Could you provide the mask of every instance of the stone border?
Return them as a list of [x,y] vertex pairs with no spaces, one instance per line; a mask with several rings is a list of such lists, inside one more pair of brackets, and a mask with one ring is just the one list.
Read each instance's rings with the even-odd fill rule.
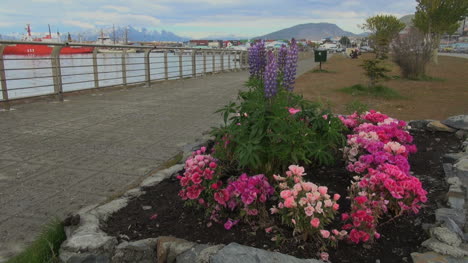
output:
[[433,120],[410,121],[409,125],[412,129],[455,133],[459,139],[466,139],[460,147],[461,151],[456,153],[448,153],[443,156],[443,167],[447,183],[449,184],[449,190],[447,194],[447,207],[438,208],[435,212],[436,220],[435,224],[426,226],[431,238],[420,244],[429,251],[421,253],[415,252],[411,254],[414,263],[429,263],[448,262],[457,263],[468,262],[468,184],[468,115],[460,115],[451,117],[442,122]]
[[287,255],[232,243],[226,245],[214,245],[200,244],[169,236],[163,236],[130,242],[125,241],[118,243],[117,239],[106,234],[100,227],[112,214],[125,207],[131,199],[144,194],[143,188],[156,185],[165,179],[171,177],[184,168],[184,162],[193,151],[208,143],[210,138],[206,136],[197,143],[182,147],[183,157],[180,163],[159,171],[145,179],[138,188],[130,189],[119,198],[102,205],[95,205],[84,208],[65,220],[65,230],[67,239],[62,243],[59,254],[59,262],[74,263],[85,263],[92,262],[107,263],[111,262],[116,263],[151,263],[155,262],[162,263],[168,262],[189,263],[195,262],[200,263],[210,263],[239,262],[240,257],[244,263],[252,262],[269,262],[318,263],[322,262],[314,259],[300,259]]

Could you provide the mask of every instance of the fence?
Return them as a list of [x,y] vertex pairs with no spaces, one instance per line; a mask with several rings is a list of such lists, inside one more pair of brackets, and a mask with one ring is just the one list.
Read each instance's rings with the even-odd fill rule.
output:
[[[2,91],[0,101],[5,109],[9,109],[11,100],[48,95],[55,95],[59,100],[63,100],[63,93],[80,90],[139,84],[150,86],[153,82],[158,81],[199,76],[210,73],[246,69],[248,56],[246,51],[223,49],[202,49],[148,46],[108,45],[10,41],[0,41],[0,82]],[[50,55],[45,56],[15,55],[4,54],[8,46],[15,46],[19,48],[27,48],[32,53],[31,46],[24,45],[46,45],[51,50]],[[86,54],[72,54],[68,55],[61,52],[66,47],[88,47],[93,48],[92,53]]]

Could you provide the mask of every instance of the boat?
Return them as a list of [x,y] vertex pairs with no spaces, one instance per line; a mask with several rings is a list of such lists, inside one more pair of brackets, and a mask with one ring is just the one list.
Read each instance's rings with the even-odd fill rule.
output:
[[[6,55],[50,55],[53,49],[53,45],[37,45],[28,43],[26,44],[19,44],[9,45],[5,47],[3,54]],[[27,35],[21,41],[37,42],[56,43],[60,43],[60,38],[53,38],[49,28],[49,34],[44,37],[40,38],[33,38],[31,34],[30,24],[27,24],[26,31],[27,29]],[[60,54],[75,54],[92,53],[94,48],[92,47],[82,47],[66,46],[61,49]]]

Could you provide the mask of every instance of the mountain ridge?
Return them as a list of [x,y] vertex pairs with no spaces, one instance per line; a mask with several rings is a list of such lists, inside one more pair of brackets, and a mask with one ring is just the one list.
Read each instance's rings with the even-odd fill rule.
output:
[[319,40],[327,37],[354,36],[359,36],[359,35],[342,29],[335,24],[329,23],[311,23],[301,24],[279,30],[262,36],[256,37],[253,39],[292,39],[290,38],[302,39]]

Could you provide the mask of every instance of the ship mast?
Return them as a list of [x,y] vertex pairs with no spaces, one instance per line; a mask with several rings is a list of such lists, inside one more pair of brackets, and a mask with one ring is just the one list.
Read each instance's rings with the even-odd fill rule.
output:
[[29,25],[28,23],[26,28],[29,38],[31,35],[31,33],[30,24]]
[[50,24],[48,24],[49,36],[52,37],[51,32]]

